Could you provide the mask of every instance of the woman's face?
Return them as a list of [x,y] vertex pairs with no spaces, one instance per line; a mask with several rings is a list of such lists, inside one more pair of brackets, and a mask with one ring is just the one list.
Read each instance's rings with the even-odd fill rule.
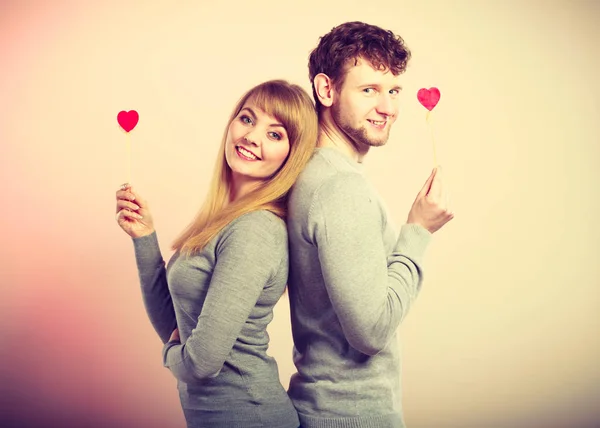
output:
[[290,151],[290,145],[287,132],[284,126],[275,119],[256,106],[251,97],[245,103],[239,113],[230,124],[228,129],[225,147],[225,154],[227,162],[232,171],[234,179],[241,179],[247,181],[264,181],[278,171],[285,161]]

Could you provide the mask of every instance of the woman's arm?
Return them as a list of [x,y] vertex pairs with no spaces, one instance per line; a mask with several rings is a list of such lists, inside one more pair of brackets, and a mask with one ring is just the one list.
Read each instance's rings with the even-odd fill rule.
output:
[[143,299],[147,314],[155,330],[164,344],[168,341],[170,336],[177,325],[172,299],[167,284],[165,263],[162,257],[158,244],[156,232],[152,234],[133,239],[136,261],[141,287]]
[[116,219],[118,224],[133,240],[136,259],[144,303],[149,317],[163,343],[167,342],[173,330],[177,327],[173,305],[167,284],[165,264],[161,255],[152,218],[147,202],[136,193],[129,184],[124,184],[116,193]]

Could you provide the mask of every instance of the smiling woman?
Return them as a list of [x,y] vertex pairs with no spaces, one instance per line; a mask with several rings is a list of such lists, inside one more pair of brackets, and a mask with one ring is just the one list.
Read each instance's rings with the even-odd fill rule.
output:
[[249,192],[254,187],[258,185],[265,179],[271,176],[281,168],[290,151],[289,139],[283,124],[256,105],[253,99],[249,99],[235,119],[230,124],[228,130],[225,151],[226,159],[232,174],[232,193],[229,199],[234,200],[238,197]]
[[287,193],[312,154],[317,140],[317,115],[309,95],[300,87],[281,80],[265,82],[248,91],[235,106],[222,141],[210,191],[197,217],[173,244],[175,253],[166,267],[161,254],[151,215],[145,201],[126,183],[117,193],[117,220],[122,229],[132,237],[146,311],[163,344],[163,362],[178,380],[179,394],[188,427],[252,427],[295,428],[299,426],[297,413],[279,379],[277,362],[266,353],[269,343],[267,327],[273,317],[273,308],[283,294],[288,278],[288,247],[285,221]]
[[[196,219],[174,243],[173,249],[190,253],[203,247],[214,235],[235,218],[260,208],[266,209],[280,217],[285,217],[285,197],[311,155],[316,144],[317,128],[317,118],[313,103],[308,94],[300,87],[281,80],[274,80],[258,85],[246,93],[238,102],[231,116],[222,142],[207,199]],[[260,159],[254,164],[248,164],[233,156],[237,151],[237,146],[250,151]],[[282,156],[282,149],[286,149],[290,151]],[[281,136],[281,140],[276,140],[275,135]]]

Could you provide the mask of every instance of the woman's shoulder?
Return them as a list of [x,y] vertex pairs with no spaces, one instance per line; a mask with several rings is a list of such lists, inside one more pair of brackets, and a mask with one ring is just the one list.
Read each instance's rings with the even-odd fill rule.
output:
[[260,209],[243,214],[238,217],[228,224],[223,231],[223,235],[230,238],[245,239],[249,239],[263,241],[270,241],[270,243],[287,243],[287,229],[285,221],[275,214],[268,210]]
[[232,221],[229,225],[244,225],[251,224],[257,227],[284,228],[282,229],[286,229],[285,222],[282,218],[270,211],[265,209],[259,209],[241,215]]

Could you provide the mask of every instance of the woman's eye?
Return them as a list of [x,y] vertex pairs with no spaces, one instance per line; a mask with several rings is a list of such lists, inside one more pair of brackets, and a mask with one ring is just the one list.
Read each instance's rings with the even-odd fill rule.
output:
[[252,123],[251,117],[250,119],[248,116],[244,115],[243,114],[240,118],[240,120],[244,123],[248,124]]
[[373,93],[374,89],[372,88],[367,88],[363,89],[363,93],[364,92],[368,94]]
[[275,132],[270,132],[270,134],[273,139],[280,140],[282,139],[282,137],[279,133]]

